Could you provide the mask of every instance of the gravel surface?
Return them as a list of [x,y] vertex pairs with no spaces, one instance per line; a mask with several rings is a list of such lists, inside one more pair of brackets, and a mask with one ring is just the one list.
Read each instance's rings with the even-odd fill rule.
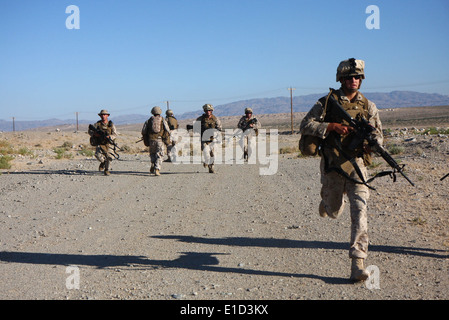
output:
[[[370,250],[366,264],[379,271],[378,277],[373,274],[372,282],[349,282],[350,262],[348,255],[350,224],[348,205],[339,219],[321,218],[318,213],[320,183],[319,158],[301,158],[294,154],[279,154],[278,171],[273,175],[259,175],[260,165],[240,164],[217,164],[217,173],[211,174],[200,164],[163,163],[162,176],[156,177],[149,174],[149,158],[147,154],[121,154],[121,160],[113,162],[111,176],[104,176],[98,171],[98,161],[83,156],[67,160],[23,159],[23,166],[2,171],[0,190],[0,299],[108,299],[201,300],[281,300],[320,299],[350,300],[433,299],[444,300],[449,298],[449,231],[447,194],[449,180],[439,180],[447,171],[448,137],[400,136],[388,138],[405,144],[407,152],[398,159],[407,165],[407,174],[417,185],[413,188],[399,175],[395,183],[386,176],[374,181],[369,204],[369,220]],[[280,144],[297,144],[298,136],[284,137]],[[79,283],[73,280],[79,274]],[[382,165],[369,171],[380,170]]]

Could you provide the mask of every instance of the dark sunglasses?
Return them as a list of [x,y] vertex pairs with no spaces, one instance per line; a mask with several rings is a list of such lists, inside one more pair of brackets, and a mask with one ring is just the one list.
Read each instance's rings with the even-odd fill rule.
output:
[[357,80],[362,79],[362,76],[360,75],[356,75],[354,76],[346,76],[342,78],[345,80],[352,80],[352,78],[353,78]]

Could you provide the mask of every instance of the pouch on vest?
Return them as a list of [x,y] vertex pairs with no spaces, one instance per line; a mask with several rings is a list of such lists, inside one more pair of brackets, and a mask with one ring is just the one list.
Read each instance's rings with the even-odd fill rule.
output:
[[318,155],[319,147],[323,140],[320,138],[315,136],[309,135],[301,135],[301,137],[299,141],[299,151],[300,149],[302,155],[307,156],[314,156]]
[[[89,125],[89,130],[91,130],[95,133],[98,133],[102,134],[100,136],[92,135],[89,140],[89,141],[92,147],[93,146],[105,145],[107,142],[105,138],[106,136],[111,134],[112,121],[109,121],[108,124],[107,128],[107,132],[104,131],[99,128],[94,126],[95,125]],[[98,121],[97,124],[101,122],[102,121]]]
[[149,147],[150,143],[149,142],[149,121],[150,123],[149,119],[145,124],[144,129],[142,133],[142,138],[143,142],[146,147]]
[[[316,136],[310,135],[301,135],[301,137],[299,141],[299,148],[301,152],[302,155],[307,156],[314,156],[318,155],[320,147],[323,141],[324,140]],[[327,109],[328,99],[332,91],[330,91],[328,95],[324,97],[319,100],[322,105],[324,106],[322,114],[320,117],[320,122],[322,122],[323,121],[326,114]]]
[[162,120],[163,120],[161,116],[160,115],[155,117],[153,115],[150,119],[150,127],[151,133],[159,133],[161,132],[162,124]]
[[143,141],[145,146],[148,147],[149,147],[150,144],[149,139],[148,133],[147,135],[146,133],[143,137]]
[[94,136],[90,137],[90,142],[91,146],[97,146],[102,144],[99,137],[92,137]]

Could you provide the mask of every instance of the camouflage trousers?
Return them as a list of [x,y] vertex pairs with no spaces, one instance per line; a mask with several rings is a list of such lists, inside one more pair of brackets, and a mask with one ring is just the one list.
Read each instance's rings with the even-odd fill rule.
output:
[[151,163],[154,167],[155,170],[161,170],[161,167],[164,155],[164,144],[161,138],[156,140],[150,140],[149,143],[149,153],[150,155]]
[[201,143],[201,147],[203,158],[203,163],[209,165],[213,165],[214,163],[214,148],[216,144],[216,142],[202,141]]
[[178,139],[178,132],[177,130],[174,130],[170,131],[170,142],[167,146],[167,153],[168,157],[170,160],[176,158],[176,153],[175,155],[177,148],[174,146],[176,146]]
[[[255,130],[248,130],[243,134],[239,140],[239,144],[243,151],[245,160],[252,159],[253,151],[255,149],[256,141],[256,137],[251,132]],[[249,134],[247,133],[246,132],[249,132]]]
[[112,150],[113,149],[109,146],[111,145],[100,145],[96,147],[96,149],[95,156],[98,161],[105,164],[105,170],[109,170],[110,163],[112,160],[111,154]]
[[[369,198],[369,189],[365,185],[352,182],[334,171],[327,173],[324,172],[324,162],[322,158],[320,167],[321,171],[321,184],[322,182],[321,196],[322,200],[321,204],[329,217],[334,218],[338,218],[344,210],[344,194],[349,199],[351,223],[351,233],[349,254],[350,258],[357,258],[366,259],[368,251],[368,241],[367,208],[367,202]],[[358,157],[357,162],[364,176],[367,177],[367,171],[362,159]],[[353,171],[352,178],[359,180],[357,174]]]

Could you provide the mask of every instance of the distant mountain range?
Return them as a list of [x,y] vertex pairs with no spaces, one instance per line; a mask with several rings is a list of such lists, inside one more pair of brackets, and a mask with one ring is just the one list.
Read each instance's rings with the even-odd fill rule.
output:
[[[412,91],[393,91],[388,93],[364,93],[366,97],[375,103],[379,109],[388,108],[416,107],[449,105],[449,95],[421,93]],[[217,116],[235,116],[243,114],[245,107],[249,107],[253,108],[255,114],[289,113],[291,109],[291,104],[290,97],[276,97],[274,98],[262,98],[243,100],[221,105],[215,106],[214,114]],[[49,120],[29,121],[15,121],[15,130],[19,131],[32,129],[40,127],[57,126],[67,124],[74,124],[74,120],[47,119]],[[293,112],[307,112],[314,104],[317,100],[327,93],[323,93],[298,96],[293,96]],[[114,123],[120,125],[138,123],[143,123],[143,119],[147,119],[149,115],[133,114],[128,115],[116,116],[113,119]],[[180,120],[198,118],[203,112],[200,106],[199,110],[178,114],[174,110],[176,118]],[[12,121],[0,120],[0,131],[13,131],[13,126]],[[98,120],[96,118],[91,120],[79,120],[79,125],[84,125]]]

